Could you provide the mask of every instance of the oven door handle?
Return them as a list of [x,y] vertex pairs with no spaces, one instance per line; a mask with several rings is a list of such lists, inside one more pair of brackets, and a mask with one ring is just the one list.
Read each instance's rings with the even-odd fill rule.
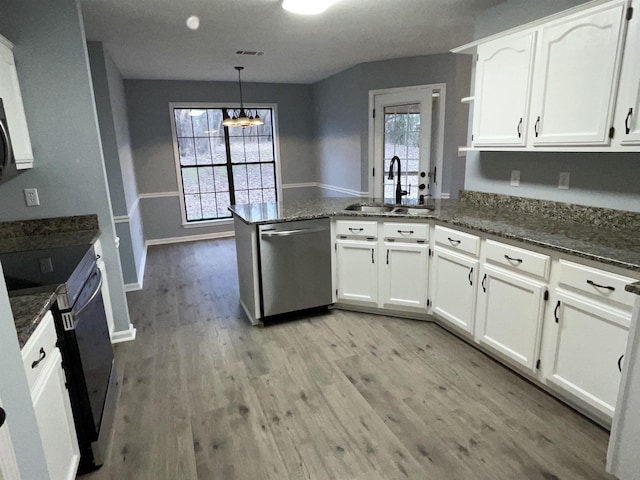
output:
[[[11,165],[14,161],[14,155],[11,140],[7,129],[2,121],[0,121],[0,135],[5,146],[7,154],[6,159],[6,166]],[[0,166],[0,171],[3,169],[5,165]]]
[[91,303],[100,292],[103,282],[103,278],[100,269],[96,269],[94,275],[98,275],[99,280],[97,285],[94,291],[91,295],[87,302],[83,305],[76,311],[73,312],[74,316],[79,316]]

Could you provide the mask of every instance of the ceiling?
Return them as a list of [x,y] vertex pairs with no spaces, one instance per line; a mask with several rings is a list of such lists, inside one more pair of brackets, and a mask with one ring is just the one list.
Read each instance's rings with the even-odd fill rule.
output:
[[[441,53],[472,40],[474,18],[479,12],[505,0],[338,0],[322,15],[309,17],[292,14],[281,9],[281,0],[80,0],[88,40],[101,40],[125,78],[229,81],[238,79],[234,65],[244,65],[243,82],[313,83],[359,63],[394,58]],[[186,27],[186,18],[196,14],[200,19],[200,28],[194,32]],[[260,51],[265,53],[260,56],[238,56],[236,50]]]

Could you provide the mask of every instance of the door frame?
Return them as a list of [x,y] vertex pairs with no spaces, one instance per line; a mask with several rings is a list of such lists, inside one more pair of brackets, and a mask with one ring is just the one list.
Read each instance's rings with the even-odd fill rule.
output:
[[[368,171],[367,175],[368,181],[368,192],[369,196],[375,196],[375,178],[373,174],[375,166],[375,121],[373,115],[376,95],[380,95],[397,93],[429,88],[440,91],[437,95],[440,97],[438,112],[439,123],[437,137],[431,139],[431,144],[435,147],[434,154],[431,159],[431,165],[436,167],[436,180],[432,194],[434,198],[440,198],[443,196],[442,189],[442,182],[444,139],[445,111],[446,97],[446,83],[438,83],[436,84],[416,85],[383,89],[369,90],[368,115]],[[449,193],[444,194],[448,199]]]
[[[20,475],[14,450],[8,423],[6,422],[0,429],[0,479],[7,480],[20,480]],[[2,402],[0,398],[0,406],[2,406]]]

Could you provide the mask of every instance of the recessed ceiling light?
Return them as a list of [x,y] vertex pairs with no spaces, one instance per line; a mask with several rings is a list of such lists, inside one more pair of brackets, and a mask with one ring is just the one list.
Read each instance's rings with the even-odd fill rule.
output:
[[187,18],[186,23],[187,27],[192,30],[197,30],[199,27],[200,22],[199,17],[194,15]]
[[327,10],[334,2],[334,0],[283,0],[282,8],[293,13],[304,15],[313,15],[320,14]]

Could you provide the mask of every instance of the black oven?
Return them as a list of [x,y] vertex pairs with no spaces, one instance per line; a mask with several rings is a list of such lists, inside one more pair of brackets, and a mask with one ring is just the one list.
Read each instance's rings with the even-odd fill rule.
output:
[[62,247],[43,248],[36,250],[0,253],[7,288],[12,296],[43,291],[56,291],[56,304],[52,307],[62,358],[80,450],[79,474],[95,469],[103,463],[114,419],[117,394],[116,372],[113,353],[101,290],[102,280],[93,245],[82,244]]

